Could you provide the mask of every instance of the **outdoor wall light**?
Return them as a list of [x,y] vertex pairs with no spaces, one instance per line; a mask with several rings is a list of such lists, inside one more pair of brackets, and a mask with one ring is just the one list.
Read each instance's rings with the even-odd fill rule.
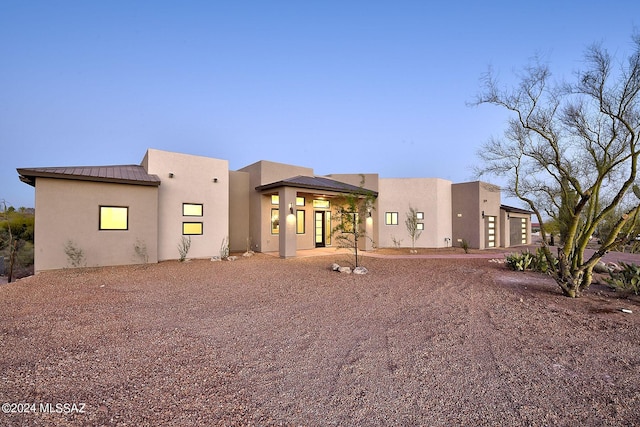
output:
[[215,176],[212,180],[213,183],[217,183],[218,182],[218,178],[216,177]]
[[482,216],[483,220],[485,217],[485,213],[486,212],[482,211]]
[[171,172],[168,174],[169,178],[174,178],[174,173]]
[[292,203],[289,203],[289,209],[291,214],[295,213],[293,212],[293,208]]

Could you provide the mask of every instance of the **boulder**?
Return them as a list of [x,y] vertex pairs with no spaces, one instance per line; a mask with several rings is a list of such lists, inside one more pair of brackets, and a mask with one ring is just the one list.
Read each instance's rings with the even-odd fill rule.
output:
[[331,270],[334,271],[338,271],[340,269],[340,265],[336,263],[333,263],[331,266]]
[[352,271],[350,267],[339,267],[338,271],[341,273],[351,274]]
[[610,270],[609,270],[607,266],[603,261],[600,261],[594,266],[593,271],[596,273],[609,273]]
[[363,275],[368,273],[368,271],[365,267],[359,266],[360,267],[356,267],[353,271],[354,274],[358,274]]

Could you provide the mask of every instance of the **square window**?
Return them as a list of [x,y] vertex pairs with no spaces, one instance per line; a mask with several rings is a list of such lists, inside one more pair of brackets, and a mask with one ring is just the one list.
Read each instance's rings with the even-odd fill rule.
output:
[[385,215],[385,225],[398,225],[398,212],[386,212]]
[[201,204],[183,203],[183,216],[203,216],[203,205]]
[[417,223],[417,230],[424,230],[424,224],[422,223]]
[[100,206],[99,215],[99,230],[128,230],[128,207]]
[[305,198],[303,197],[296,197],[296,206],[300,206],[303,207],[305,206]]
[[272,195],[271,198],[271,204],[274,205],[279,205],[279,195]]
[[185,235],[202,235],[203,233],[203,223],[201,222],[183,222],[183,227],[182,234]]
[[416,218],[419,220],[423,220],[424,218],[424,213],[422,212],[417,212],[416,214]]

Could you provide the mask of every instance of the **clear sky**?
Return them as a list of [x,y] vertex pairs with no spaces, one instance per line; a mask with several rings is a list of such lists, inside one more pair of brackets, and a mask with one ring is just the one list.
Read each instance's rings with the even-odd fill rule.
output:
[[147,147],[226,159],[233,171],[262,159],[314,168],[316,174],[376,172],[382,177],[438,177],[458,182],[475,179],[470,168],[478,163],[476,152],[491,135],[501,135],[508,114],[491,106],[468,107],[479,90],[479,77],[491,65],[508,84],[514,70],[525,65],[534,54],[540,54],[549,62],[556,78],[568,77],[580,66],[585,46],[598,41],[620,58],[631,49],[631,34],[640,27],[640,0],[512,1],[330,1],[160,1],[112,1],[0,0],[0,198],[17,207],[34,205],[34,189],[18,180],[17,167],[140,164]]

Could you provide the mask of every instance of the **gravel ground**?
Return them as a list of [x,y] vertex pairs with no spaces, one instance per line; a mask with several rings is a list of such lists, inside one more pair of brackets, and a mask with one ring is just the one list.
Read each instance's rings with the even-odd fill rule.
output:
[[0,401],[28,413],[0,413],[1,426],[192,426],[243,425],[372,426],[390,425],[467,426],[640,426],[640,298],[622,296],[596,284],[581,300],[565,298],[550,278],[532,273],[516,273],[486,259],[409,259],[365,258],[368,276],[338,274],[328,269],[337,256],[283,260],[260,254],[228,263],[199,260],[124,267],[67,270],[43,273],[0,287]]

